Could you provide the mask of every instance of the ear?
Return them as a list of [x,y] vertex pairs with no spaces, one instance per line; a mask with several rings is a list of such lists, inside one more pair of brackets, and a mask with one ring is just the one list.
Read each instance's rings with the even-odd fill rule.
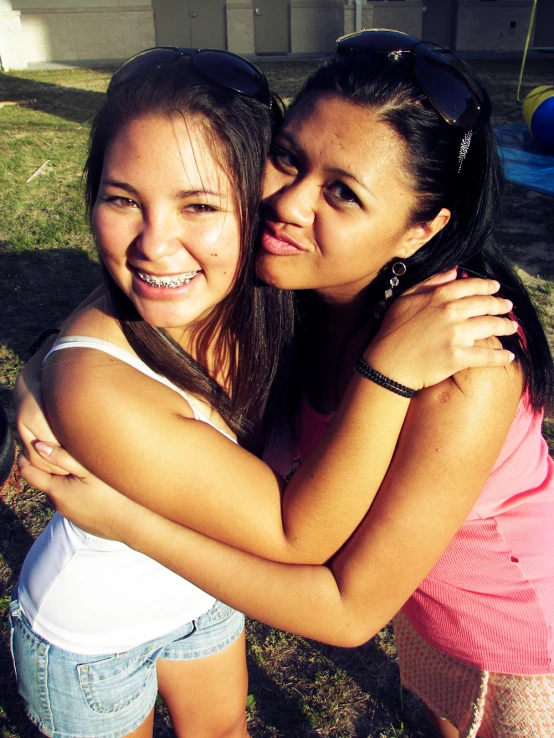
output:
[[452,213],[447,209],[443,207],[433,220],[410,227],[405,234],[401,245],[405,251],[403,258],[407,258],[417,251],[446,226],[450,219]]

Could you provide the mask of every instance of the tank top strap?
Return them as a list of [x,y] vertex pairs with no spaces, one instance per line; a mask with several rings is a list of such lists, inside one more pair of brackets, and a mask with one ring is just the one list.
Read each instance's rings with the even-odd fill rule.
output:
[[137,356],[111,342],[91,336],[64,336],[55,343],[45,356],[43,360],[43,365],[54,352],[71,348],[89,348],[101,351],[127,364],[178,393],[190,404],[195,419],[205,422],[233,440],[231,436],[213,424],[210,419],[195,407],[194,400],[190,395],[162,375],[158,374]]

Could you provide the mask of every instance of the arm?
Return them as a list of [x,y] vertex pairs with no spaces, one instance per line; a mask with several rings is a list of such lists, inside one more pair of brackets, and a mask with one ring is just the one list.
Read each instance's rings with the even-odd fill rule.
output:
[[[187,418],[186,404],[172,391],[131,368],[94,351],[73,349],[53,355],[45,374],[45,392],[54,429],[69,451],[94,473],[132,499],[177,522],[183,523],[222,541],[274,560],[319,563],[328,559],[355,529],[371,502],[387,471],[409,403],[405,400],[356,375],[328,432],[311,458],[300,468],[289,486],[282,518],[279,481],[269,468],[210,427]],[[404,310],[401,321],[393,322],[392,342],[385,327],[376,345],[367,352],[375,367],[409,385],[421,369],[421,356],[431,364],[424,371],[434,382],[438,356],[450,352],[442,344],[453,323],[458,330],[461,311],[459,305],[447,321],[442,317],[444,302],[432,299],[425,310],[417,301],[415,313]],[[442,296],[472,289],[468,279],[443,288]],[[160,478],[163,482],[163,495],[157,493]],[[194,461],[182,460],[184,449]],[[461,357],[449,357],[454,367]],[[473,323],[470,345],[476,336]],[[372,448],[371,461],[367,457],[367,448]],[[431,334],[439,338],[430,345]]]
[[[522,382],[517,368],[480,370],[457,377],[457,385],[449,380],[420,394],[410,408],[391,467],[372,506],[361,525],[330,566],[289,565],[268,561],[232,548],[177,525],[133,503],[110,490],[95,491],[94,505],[105,527],[109,517],[112,534],[190,580],[207,591],[254,618],[278,628],[339,646],[354,646],[366,641],[391,618],[436,563],[475,502],[500,452],[519,402]],[[39,482],[62,508],[73,505],[76,492],[90,502],[85,485],[77,486],[66,478],[49,477],[32,469],[30,482]]]
[[[25,455],[33,464],[46,471],[59,474],[67,474],[64,470],[53,466],[35,452],[34,445],[39,438],[44,441],[58,442],[47,420],[42,400],[41,387],[42,365],[45,357],[55,341],[55,336],[51,336],[43,342],[20,372],[13,393],[13,400],[17,415],[17,428],[23,447]],[[104,293],[104,289],[101,284],[77,307],[65,322],[100,298]]]

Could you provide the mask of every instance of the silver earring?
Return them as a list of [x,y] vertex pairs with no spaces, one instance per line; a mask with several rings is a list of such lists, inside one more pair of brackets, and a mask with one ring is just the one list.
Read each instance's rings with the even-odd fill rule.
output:
[[375,312],[375,317],[381,318],[386,311],[387,301],[390,300],[394,293],[394,289],[398,287],[400,283],[400,277],[406,274],[407,268],[403,261],[398,261],[393,263],[391,268],[392,276],[389,281],[390,287],[385,290],[384,295],[384,299],[377,304]]
[[460,173],[463,163],[466,157],[471,143],[472,137],[473,132],[470,130],[465,133],[462,139],[458,156],[458,168],[457,172]]

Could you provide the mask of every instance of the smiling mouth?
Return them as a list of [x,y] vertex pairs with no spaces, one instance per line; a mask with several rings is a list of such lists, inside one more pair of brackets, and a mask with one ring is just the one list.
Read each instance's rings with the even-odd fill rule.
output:
[[201,270],[197,270],[179,275],[163,276],[155,276],[136,269],[136,273],[140,279],[149,285],[152,286],[164,289],[177,288],[189,283]]

